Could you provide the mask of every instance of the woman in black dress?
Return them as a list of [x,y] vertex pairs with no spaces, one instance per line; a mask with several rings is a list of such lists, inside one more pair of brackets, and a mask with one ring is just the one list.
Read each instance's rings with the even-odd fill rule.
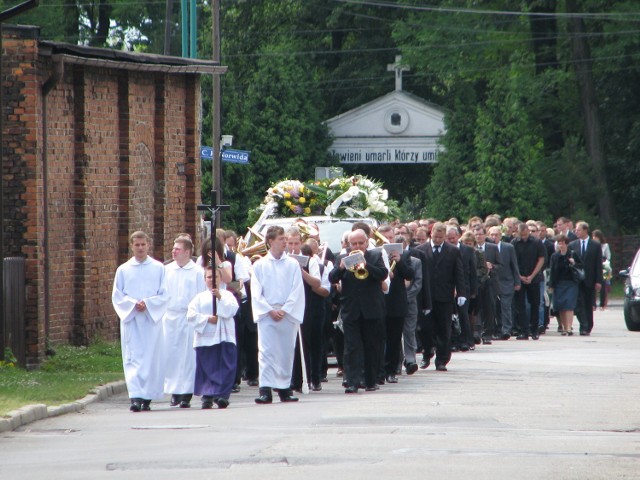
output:
[[554,310],[558,313],[560,321],[562,335],[573,335],[572,328],[574,311],[576,304],[578,292],[578,282],[574,280],[572,268],[575,266],[582,269],[581,259],[574,252],[568,249],[568,238],[563,234],[556,236],[557,251],[551,256],[550,265],[550,272],[549,289],[553,294],[553,304]]

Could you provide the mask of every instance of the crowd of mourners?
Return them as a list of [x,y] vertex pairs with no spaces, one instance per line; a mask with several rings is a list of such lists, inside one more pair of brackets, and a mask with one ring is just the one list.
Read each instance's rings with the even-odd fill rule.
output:
[[151,401],[171,395],[170,406],[189,408],[194,395],[199,396],[202,409],[227,408],[232,394],[240,391],[242,383],[257,388],[256,404],[272,403],[274,391],[282,402],[297,402],[296,392],[320,391],[329,374],[329,358],[335,356],[336,376],[341,378],[345,393],[372,392],[387,383],[397,383],[400,374],[412,375],[433,365],[437,371],[445,372],[454,352],[469,352],[497,341],[538,339],[551,330],[564,336],[592,334],[594,309],[606,309],[611,275],[611,252],[601,230],[590,231],[588,223],[559,217],[551,228],[543,222],[491,215],[486,218],[472,217],[464,224],[453,218],[444,222],[430,219],[384,224],[374,228],[367,222],[357,222],[343,235],[341,250],[334,253],[323,240],[319,226],[302,221],[286,230],[275,225],[266,230],[262,255],[243,255],[235,232],[218,229],[213,242],[208,238],[197,253],[190,234],[178,234],[172,249],[172,259],[163,264],[149,256],[150,239],[143,231],[134,232],[129,239],[133,257],[117,269],[111,300],[120,319],[124,373],[133,412],[150,410]]

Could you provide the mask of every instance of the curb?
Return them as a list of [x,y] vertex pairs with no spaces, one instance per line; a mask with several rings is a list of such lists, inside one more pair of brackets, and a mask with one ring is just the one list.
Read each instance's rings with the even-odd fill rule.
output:
[[93,388],[88,395],[83,398],[73,402],[56,406],[48,406],[44,404],[38,404],[28,405],[12,411],[7,414],[5,418],[0,418],[0,433],[8,431],[12,431],[21,426],[43,419],[83,410],[87,405],[127,391],[125,381],[117,381]]

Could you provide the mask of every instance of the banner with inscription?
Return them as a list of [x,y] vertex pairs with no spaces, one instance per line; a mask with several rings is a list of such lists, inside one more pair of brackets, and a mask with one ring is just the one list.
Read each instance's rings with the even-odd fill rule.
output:
[[427,163],[437,163],[439,150],[437,147],[420,147],[400,148],[396,147],[382,148],[372,148],[362,147],[358,148],[338,147],[334,147],[330,150],[333,157],[343,164],[404,164]]

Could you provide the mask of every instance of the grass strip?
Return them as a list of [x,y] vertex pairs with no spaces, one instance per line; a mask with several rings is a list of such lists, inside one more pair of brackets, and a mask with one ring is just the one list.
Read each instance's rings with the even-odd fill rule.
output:
[[39,369],[30,371],[12,366],[10,362],[0,365],[0,415],[5,416],[8,412],[29,404],[40,403],[53,406],[72,402],[85,396],[96,386],[123,379],[122,361],[120,343],[99,341],[88,347],[78,347],[63,345],[56,347],[56,354],[48,358]]

